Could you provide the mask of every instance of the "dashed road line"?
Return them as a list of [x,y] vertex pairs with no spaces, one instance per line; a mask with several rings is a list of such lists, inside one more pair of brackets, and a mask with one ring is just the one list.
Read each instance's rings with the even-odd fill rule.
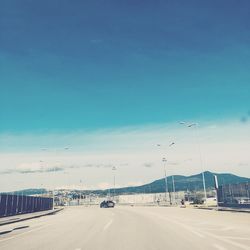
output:
[[215,244],[213,245],[216,249],[221,250],[228,250],[222,246]]
[[112,219],[104,226],[103,231],[105,231],[110,227],[113,222],[113,219]]

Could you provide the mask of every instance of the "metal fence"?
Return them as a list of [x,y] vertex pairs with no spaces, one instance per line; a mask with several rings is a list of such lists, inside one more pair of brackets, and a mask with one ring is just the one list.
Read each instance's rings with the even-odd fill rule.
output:
[[0,194],[0,217],[10,216],[20,214],[31,213],[40,211],[49,210],[53,208],[53,200],[52,198],[42,197],[28,196],[20,195],[4,194]]
[[250,191],[249,193],[250,183],[248,182],[244,183],[236,184],[229,184],[221,186],[219,186],[218,193],[218,201],[220,206],[233,207],[241,207],[250,208]]

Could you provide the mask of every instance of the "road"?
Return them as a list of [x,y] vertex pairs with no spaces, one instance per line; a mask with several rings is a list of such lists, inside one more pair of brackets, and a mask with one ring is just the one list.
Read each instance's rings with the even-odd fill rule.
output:
[[106,209],[101,209],[97,207],[70,207],[57,214],[0,227],[0,231],[11,229],[19,227],[24,227],[8,233],[0,235],[0,249],[3,250],[143,250],[188,249],[201,250],[205,249],[226,250],[250,249],[250,214],[212,211],[187,208],[143,207],[117,206],[116,208]]

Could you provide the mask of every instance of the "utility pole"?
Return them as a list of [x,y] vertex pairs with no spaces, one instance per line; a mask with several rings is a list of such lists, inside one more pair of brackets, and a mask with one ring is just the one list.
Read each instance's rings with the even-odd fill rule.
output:
[[176,196],[175,198],[176,195],[175,190],[175,186],[174,175],[172,175],[172,179],[173,189],[173,203],[175,206],[176,202]]
[[168,189],[167,175],[166,168],[167,159],[165,158],[162,159],[164,168],[165,186],[165,198],[167,203],[167,193],[169,193],[169,197],[170,205],[172,204],[171,199],[171,195]]
[[[167,178],[166,169],[166,165],[167,161],[166,158],[163,158],[162,161],[164,162],[164,166],[165,182],[165,192],[166,202],[167,200],[167,192],[169,193],[169,197],[170,205],[172,205],[172,197],[169,189],[168,188]],[[173,197],[173,201],[175,204],[175,186],[174,175],[172,175],[172,182],[173,190],[172,188]],[[171,147],[175,145],[175,142],[172,142],[172,143],[167,146],[170,147]],[[162,145],[160,144],[155,145],[158,147],[162,147]]]
[[205,175],[203,165],[203,163],[201,151],[200,144],[198,140],[198,130],[197,128],[198,124],[196,123],[192,123],[188,125],[187,126],[186,122],[180,122],[179,124],[183,125],[189,128],[190,128],[194,127],[195,129],[195,139],[198,150],[200,160],[200,164],[202,172],[202,178],[204,194],[205,204],[207,200],[206,184],[205,181]]
[[116,179],[115,172],[117,170],[115,166],[113,167],[112,168],[113,173],[114,171],[113,180],[113,200],[115,200],[115,187],[116,181],[115,183]]

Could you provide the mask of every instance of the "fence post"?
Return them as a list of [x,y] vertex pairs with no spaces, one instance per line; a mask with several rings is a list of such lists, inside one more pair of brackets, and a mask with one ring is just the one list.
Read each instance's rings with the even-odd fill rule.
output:
[[16,199],[16,204],[15,207],[16,205],[15,214],[17,215],[19,211],[19,198],[18,194],[15,195]]
[[5,209],[5,216],[7,216],[8,208],[8,194],[6,194],[6,198]]

